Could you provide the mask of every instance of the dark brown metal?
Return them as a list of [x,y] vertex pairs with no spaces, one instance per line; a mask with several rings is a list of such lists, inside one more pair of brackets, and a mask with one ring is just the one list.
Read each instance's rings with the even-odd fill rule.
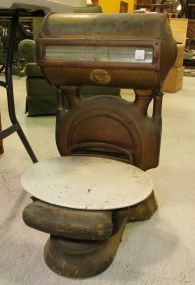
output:
[[156,199],[154,195],[154,192],[152,192],[150,196],[143,202],[141,202],[133,206],[129,207],[128,220],[128,222],[143,221],[148,219],[154,214],[158,207]]
[[96,275],[100,273],[106,269],[112,262],[115,256],[120,243],[122,241],[122,237],[127,221],[127,216],[128,210],[124,209],[115,212],[114,221],[114,229],[112,234],[109,238],[104,241],[95,241],[93,242],[81,240],[80,241],[76,240],[63,239],[55,236],[51,236],[46,245],[44,250],[44,254],[45,260],[47,264],[52,270],[58,274],[68,277],[79,278],[84,278]]
[[47,265],[56,273],[67,277],[80,278],[84,278],[96,275],[105,270],[112,262],[115,256],[120,243],[122,240],[122,236],[127,222],[133,222],[137,220],[141,221],[150,218],[157,209],[157,205],[153,194],[145,201],[129,208],[112,211],[86,211],[70,209],[56,206],[40,201],[36,200],[25,208],[23,214],[23,218],[26,224],[31,227],[51,234],[51,235],[44,248],[44,255]]
[[[76,154],[109,157],[130,163],[144,170],[146,170],[157,166],[159,161],[161,133],[161,108],[162,94],[160,91],[140,90],[135,90],[135,102],[130,102],[113,96],[107,96],[95,97],[88,100],[81,101],[75,96],[77,95],[65,90],[62,96],[68,94],[68,99],[72,108],[67,112],[65,106],[57,110],[56,129],[56,140],[59,152],[63,156]],[[150,102],[153,101],[153,113],[152,117],[146,115]]]
[[[158,14],[122,14],[118,15],[100,14],[75,15],[67,14],[51,14],[45,20],[37,45],[38,62],[47,80],[58,87],[58,106],[56,122],[56,141],[59,152],[62,156],[73,155],[86,155],[107,157],[132,164],[144,170],[157,167],[159,162],[162,121],[161,117],[162,99],[163,95],[160,90],[165,78],[173,64],[176,56],[176,44],[172,36],[167,16]],[[55,206],[36,200],[24,210],[23,217],[26,224],[34,228],[52,234],[46,245],[44,253],[46,264],[55,272],[64,276],[77,278],[93,276],[103,271],[111,264],[121,240],[126,223],[150,218],[157,209],[157,204],[153,192],[146,200],[134,206],[124,209],[109,211],[84,211]],[[73,57],[70,61],[50,60],[45,57],[45,50],[46,46],[76,46],[82,48],[88,46],[127,47],[136,47],[140,48],[151,47],[153,51],[152,63],[139,63],[92,61],[87,59],[75,61]],[[133,88],[135,93],[135,100],[131,102],[112,96],[99,96],[84,100],[80,95],[79,89],[81,85],[112,86],[117,86],[125,88]],[[153,104],[152,115],[148,113],[149,104]]]
[[56,236],[74,239],[87,240],[104,240],[108,238],[112,233],[113,229],[112,216],[112,211],[94,211],[80,210],[70,209],[65,207],[61,207],[53,205],[37,200],[30,204],[24,209],[23,214],[23,218],[26,224],[31,227],[44,232],[49,233]]
[[[41,67],[42,71],[45,76],[52,84],[58,86],[77,85],[95,85],[91,79],[90,74],[95,69],[101,69],[106,71],[111,77],[111,81],[106,83],[105,86],[118,86],[122,88],[156,89],[161,88],[165,78],[174,63],[176,55],[176,46],[171,31],[168,19],[166,14],[122,14],[111,14],[92,14],[85,16],[82,14],[73,15],[75,14],[50,14],[45,20],[39,39],[37,39],[37,47],[38,63]],[[151,47],[153,51],[153,58],[152,63],[135,63],[119,62],[109,62],[89,61],[87,55],[85,60],[79,61],[75,61],[74,56],[67,61],[59,60],[56,55],[54,59],[45,59],[45,48],[49,46],[53,46],[55,51],[57,46],[71,46],[85,46],[132,47],[142,48],[145,47]],[[167,54],[169,54],[169,58],[167,60]]]

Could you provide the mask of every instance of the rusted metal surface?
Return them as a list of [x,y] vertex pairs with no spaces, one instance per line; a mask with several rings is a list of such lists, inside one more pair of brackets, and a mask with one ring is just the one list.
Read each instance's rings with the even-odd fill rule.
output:
[[[56,140],[59,152],[62,156],[66,155],[81,154],[93,155],[115,158],[132,164],[144,170],[158,166],[160,148],[161,132],[161,110],[162,94],[160,91],[140,90],[135,91],[136,96],[134,102],[129,102],[120,98],[109,96],[94,97],[88,100],[80,100],[71,88],[66,88],[62,96],[67,94],[68,100],[71,107],[67,113],[65,106],[57,110],[56,131]],[[152,117],[147,115],[148,106],[153,100],[153,113]]]
[[[58,105],[56,123],[56,141],[59,152],[62,156],[71,155],[87,155],[108,157],[132,164],[144,170],[157,167],[159,160],[162,122],[161,117],[162,99],[163,95],[160,90],[167,74],[174,63],[176,56],[176,44],[172,36],[167,16],[163,14],[121,14],[117,15],[103,14],[63,14],[51,14],[45,20],[37,45],[38,62],[47,80],[58,88]],[[45,247],[45,260],[48,266],[55,272],[61,275],[76,278],[93,276],[103,271],[111,264],[121,240],[126,223],[150,218],[157,209],[157,205],[153,192],[146,200],[132,207],[117,211],[99,212],[93,212],[74,210],[69,210],[37,201],[27,207],[24,211],[24,220],[29,226],[52,234]],[[128,48],[138,48],[138,55],[142,57],[148,50],[152,55],[152,60],[147,63],[137,61],[133,62],[101,60],[89,60],[87,52],[82,60],[75,60],[74,55],[67,60],[67,54],[64,58],[64,46],[85,50],[85,46],[93,51],[93,47],[105,47],[109,49],[113,47]],[[118,86],[122,88],[133,88],[135,92],[135,100],[131,102],[112,96],[100,96],[84,100],[80,95],[79,87],[84,85],[107,86]],[[51,57],[56,54],[52,52],[47,57],[47,47],[57,48],[57,59]],[[152,103],[152,115],[147,111]],[[120,49],[112,50],[119,52],[120,59]]]
[[154,192],[152,192],[152,194],[143,202],[141,202],[133,206],[129,207],[128,218],[128,222],[141,221],[147,220],[148,219],[154,214],[158,207],[157,202],[154,195]]
[[80,278],[84,278],[99,274],[107,268],[112,262],[122,239],[123,232],[127,222],[133,222],[137,220],[144,220],[150,218],[157,208],[157,205],[153,193],[149,198],[135,206],[124,209],[112,211],[84,211],[64,208],[51,205],[36,199],[24,209],[23,218],[26,224],[31,227],[51,234],[51,235],[45,246],[44,253],[45,260],[48,266],[56,273],[67,277]]
[[[57,86],[61,91],[60,105],[57,112],[56,131],[56,142],[61,155],[84,154],[109,156],[131,163],[144,170],[158,166],[160,148],[161,132],[161,114],[162,94],[160,90],[166,76],[174,63],[176,56],[176,44],[172,35],[167,15],[163,14],[79,14],[51,14],[46,18],[37,43],[38,64],[40,65],[45,76],[52,84]],[[121,99],[107,96],[83,100],[79,97],[78,86],[85,84],[111,86],[130,87],[135,90],[135,101],[131,103]],[[116,56],[119,60],[110,62],[104,53],[103,60],[100,55],[99,61],[89,59],[89,54],[85,54],[83,60],[75,59],[73,54],[67,59],[60,48],[69,46],[79,48],[74,52],[81,51],[87,47],[102,47],[117,48]],[[134,47],[134,62],[127,62],[132,55],[128,49],[127,58],[122,62],[124,47]],[[151,48],[149,63],[137,60],[136,53],[140,56],[147,53],[147,48]],[[47,47],[57,49],[56,54],[51,52],[51,57],[47,58]],[[151,117],[147,115],[149,104],[153,102],[153,113]],[[67,97],[69,112],[65,111],[68,107],[63,104],[64,100],[63,96]]]
[[45,260],[47,264],[52,270],[58,274],[68,277],[79,278],[84,278],[96,275],[100,273],[106,269],[112,262],[122,239],[123,232],[127,221],[127,216],[128,210],[126,209],[115,212],[114,221],[114,229],[112,234],[109,238],[104,241],[93,241],[95,242],[80,240],[80,241],[72,239],[66,239],[54,236],[51,236],[45,246],[44,253]]
[[112,216],[112,211],[96,211],[78,210],[55,206],[38,200],[30,204],[24,209],[23,214],[23,218],[26,224],[31,227],[44,232],[57,236],[69,238],[88,240],[104,240],[108,238],[112,233],[113,229]]
[[[59,86],[75,85],[79,86],[84,85],[98,85],[92,80],[91,73],[97,69],[102,69],[112,80],[102,83],[106,86],[115,86],[123,88],[150,89],[154,89],[161,88],[165,78],[169,70],[173,65],[176,57],[176,46],[171,31],[168,19],[166,14],[92,14],[88,15],[60,14],[62,15],[51,14],[45,20],[41,34],[37,42],[37,47],[38,63],[41,67],[42,71],[45,76],[53,85]],[[139,60],[135,62],[128,62],[128,58],[124,63],[121,59],[115,61],[90,60],[89,55],[86,54],[83,60],[75,60],[74,54],[67,60],[63,60],[58,57],[57,49],[64,46],[80,47],[81,51],[86,49],[86,47],[117,47],[117,53],[120,53],[118,47],[134,47],[140,50],[150,47],[153,53],[151,63],[141,63]],[[55,57],[48,59],[46,49],[53,46],[56,52]],[[121,50],[121,58],[123,54]]]

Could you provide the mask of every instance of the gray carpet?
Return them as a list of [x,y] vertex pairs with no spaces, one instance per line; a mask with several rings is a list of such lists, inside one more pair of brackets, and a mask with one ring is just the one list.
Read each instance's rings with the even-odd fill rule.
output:
[[[74,280],[61,277],[52,272],[45,264],[43,258],[43,248],[48,235],[29,228],[24,225],[22,218],[22,210],[30,201],[29,195],[24,192],[20,184],[20,177],[24,170],[32,164],[16,134],[12,135],[4,141],[5,153],[0,156],[0,285],[33,285],[37,284],[44,285],[107,285],[191,285],[195,284],[195,157],[195,88],[194,79],[190,77],[185,77],[183,90],[175,94],[165,94],[163,108],[163,132],[160,164],[158,168],[148,171],[154,180],[155,192],[159,205],[159,211],[148,221],[131,224],[127,226],[116,257],[112,265],[104,272],[98,276],[82,280]],[[40,160],[52,157],[58,156],[54,136],[55,117],[29,118],[24,115],[25,103],[25,78],[16,78],[14,82],[17,114],[25,132],[31,143],[35,152]],[[6,103],[5,92],[1,90],[0,102],[2,117],[2,122],[5,128],[9,124]],[[125,91],[124,96],[129,97]]]

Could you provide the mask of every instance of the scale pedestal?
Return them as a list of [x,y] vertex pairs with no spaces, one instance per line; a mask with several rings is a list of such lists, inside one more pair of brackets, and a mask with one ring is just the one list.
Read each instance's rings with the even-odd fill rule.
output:
[[123,162],[105,158],[84,156],[72,156],[68,157],[56,158],[37,163],[24,173],[21,180],[23,188],[31,194],[35,200],[24,209],[23,216],[25,223],[29,226],[47,233],[51,235],[45,246],[44,253],[45,260],[48,266],[55,272],[63,276],[79,278],[87,277],[95,275],[105,270],[112,262],[122,239],[123,232],[128,221],[142,220],[148,218],[153,214],[157,207],[153,193],[153,185],[149,176],[143,171],[138,168]]

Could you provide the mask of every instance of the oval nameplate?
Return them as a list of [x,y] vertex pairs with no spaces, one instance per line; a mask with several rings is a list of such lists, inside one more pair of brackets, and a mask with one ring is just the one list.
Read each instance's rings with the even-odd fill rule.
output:
[[111,81],[111,77],[109,73],[107,71],[100,69],[97,69],[93,70],[90,74],[90,78],[94,83],[103,84],[107,84]]

